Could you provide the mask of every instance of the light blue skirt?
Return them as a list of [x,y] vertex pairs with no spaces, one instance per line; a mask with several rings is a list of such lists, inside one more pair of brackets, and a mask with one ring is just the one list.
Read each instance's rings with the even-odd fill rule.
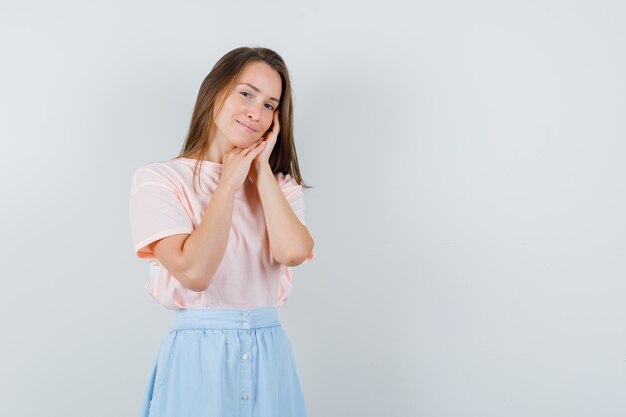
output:
[[176,310],[174,327],[161,343],[152,370],[140,417],[307,417],[306,409],[291,344],[279,320],[276,306],[252,309],[186,309]]

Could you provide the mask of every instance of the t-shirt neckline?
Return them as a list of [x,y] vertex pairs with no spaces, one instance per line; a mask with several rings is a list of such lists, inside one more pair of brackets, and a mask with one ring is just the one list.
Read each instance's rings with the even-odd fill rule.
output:
[[[203,167],[207,167],[218,171],[222,169],[223,164],[216,162],[208,160],[201,160],[201,166]],[[185,157],[179,157],[171,159],[174,160],[180,160],[186,163],[195,165],[199,160]]]

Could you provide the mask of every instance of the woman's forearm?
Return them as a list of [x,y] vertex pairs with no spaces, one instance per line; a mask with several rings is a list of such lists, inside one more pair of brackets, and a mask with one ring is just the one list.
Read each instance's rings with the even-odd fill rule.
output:
[[208,287],[213,276],[219,267],[227,246],[231,225],[234,202],[235,190],[225,185],[219,184],[211,197],[200,224],[186,240],[183,246],[182,256],[187,267],[185,275],[193,284],[195,291],[202,291]]
[[259,167],[255,180],[262,204],[272,255],[276,261],[287,266],[295,266],[301,264],[313,250],[314,242],[307,227],[303,225],[295,214],[279,186],[268,164]]

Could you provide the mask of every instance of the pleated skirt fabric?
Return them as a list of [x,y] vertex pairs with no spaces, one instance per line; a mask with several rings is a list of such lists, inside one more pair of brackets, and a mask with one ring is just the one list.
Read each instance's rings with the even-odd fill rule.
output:
[[192,308],[176,310],[175,322],[173,328],[161,343],[153,365],[140,416],[145,417],[307,417],[305,403],[290,342],[280,322],[276,306],[251,309],[224,309]]

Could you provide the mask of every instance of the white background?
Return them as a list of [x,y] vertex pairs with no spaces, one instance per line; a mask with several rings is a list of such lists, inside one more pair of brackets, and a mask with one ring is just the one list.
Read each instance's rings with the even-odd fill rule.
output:
[[316,187],[305,191],[307,221],[315,241],[315,260],[294,270],[294,292],[279,314],[292,343],[310,417],[357,416],[593,417],[626,415],[626,280],[625,116],[626,106],[626,8],[621,1],[491,1],[397,2],[124,1],[92,2],[2,2],[0,8],[0,115],[2,258],[0,416],[136,416],[159,344],[173,323],[173,313],[150,301],[143,287],[148,277],[148,262],[134,257],[128,220],[129,176],[137,166],[179,155],[200,83],[220,56],[238,46],[263,46],[276,50],[286,60],[294,83],[296,144],[304,181]]

